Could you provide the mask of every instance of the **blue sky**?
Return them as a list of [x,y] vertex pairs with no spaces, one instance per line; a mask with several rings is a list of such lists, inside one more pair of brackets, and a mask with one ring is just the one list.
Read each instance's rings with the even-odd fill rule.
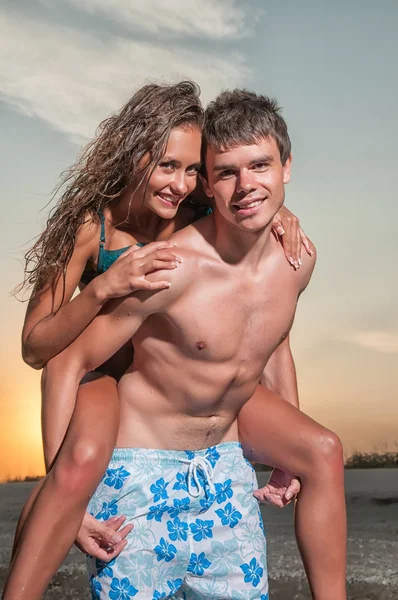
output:
[[398,209],[395,170],[398,121],[395,115],[398,91],[396,24],[398,20],[398,4],[392,0],[382,0],[376,4],[365,0],[280,2],[245,0],[148,0],[144,3],[127,0],[22,0],[0,6],[0,150],[3,168],[1,182],[3,222],[0,239],[2,272],[1,311],[5,318],[1,357],[2,371],[0,418],[7,428],[7,447],[0,448],[12,471],[36,470],[39,459],[39,375],[24,365],[19,356],[19,340],[24,308],[7,294],[22,277],[20,261],[23,245],[42,229],[48,209],[43,210],[62,170],[71,164],[100,121],[119,107],[147,78],[171,80],[189,76],[201,85],[204,103],[227,87],[246,87],[278,98],[288,123],[293,145],[293,173],[286,201],[318,248],[319,259],[313,282],[301,300],[292,338],[297,362],[303,411],[340,432],[348,451],[398,439],[397,380],[398,331],[397,306]]

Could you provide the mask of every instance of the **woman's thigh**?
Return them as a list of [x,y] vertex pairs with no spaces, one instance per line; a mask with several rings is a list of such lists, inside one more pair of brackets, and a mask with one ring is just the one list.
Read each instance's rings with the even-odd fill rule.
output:
[[298,409],[271,391],[259,385],[252,397],[241,410],[238,418],[239,434],[246,457],[251,461],[263,463],[290,472],[300,475],[306,473],[318,457],[323,458],[332,451],[339,448],[339,441],[333,433],[306,415]]

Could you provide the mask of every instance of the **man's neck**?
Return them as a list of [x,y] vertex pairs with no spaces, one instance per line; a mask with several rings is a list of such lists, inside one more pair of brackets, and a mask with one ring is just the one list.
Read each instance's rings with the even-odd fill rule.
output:
[[214,247],[225,262],[233,264],[245,264],[247,267],[255,269],[267,256],[271,250],[271,239],[272,221],[260,232],[251,232],[240,229],[227,221],[215,207],[213,217],[215,226],[214,243]]

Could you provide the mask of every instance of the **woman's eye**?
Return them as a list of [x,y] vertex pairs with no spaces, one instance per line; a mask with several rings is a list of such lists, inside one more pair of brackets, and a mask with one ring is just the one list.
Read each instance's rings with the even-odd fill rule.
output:
[[166,162],[164,163],[160,163],[160,167],[166,170],[173,170],[174,168],[174,164],[170,162]]
[[200,167],[196,165],[197,166],[192,166],[187,169],[187,172],[191,174],[198,174],[200,169]]

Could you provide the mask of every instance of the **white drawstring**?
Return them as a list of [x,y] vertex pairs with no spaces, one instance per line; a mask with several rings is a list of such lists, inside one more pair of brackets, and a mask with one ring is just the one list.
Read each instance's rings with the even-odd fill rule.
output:
[[[197,498],[200,494],[200,484],[198,476],[198,469],[201,470],[208,484],[211,491],[215,494],[215,489],[212,481],[213,473],[213,469],[211,464],[209,460],[204,457],[198,456],[190,460],[188,459],[180,459],[182,463],[188,464],[188,493],[192,496]],[[192,483],[192,478],[196,486],[196,491],[194,494]]]

